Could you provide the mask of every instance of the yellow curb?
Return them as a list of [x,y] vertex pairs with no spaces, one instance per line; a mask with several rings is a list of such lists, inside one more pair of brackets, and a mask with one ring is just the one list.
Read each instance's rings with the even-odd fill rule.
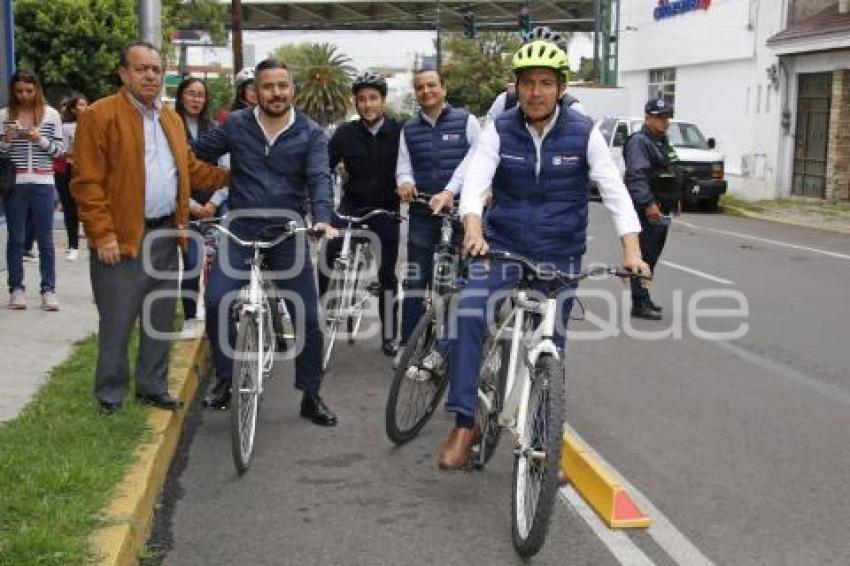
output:
[[206,340],[178,341],[172,346],[169,373],[169,390],[184,402],[184,408],[173,412],[151,408],[146,413],[151,436],[137,449],[135,461],[127,471],[123,480],[117,487],[104,513],[105,526],[95,531],[88,539],[97,559],[93,563],[104,566],[125,566],[137,564],[139,555],[143,549],[151,526],[154,510],[179,440],[186,411],[196,393],[200,376],[205,373],[209,359],[209,347]]
[[574,436],[564,432],[561,460],[561,470],[576,490],[610,528],[648,528],[651,520],[637,506],[629,494]]
[[738,207],[726,205],[722,205],[722,209],[731,211],[742,216],[749,218],[789,225],[797,227],[807,228],[834,233],[850,235],[850,229],[847,229],[839,227],[827,226],[788,219],[780,217],[767,215],[754,212]]

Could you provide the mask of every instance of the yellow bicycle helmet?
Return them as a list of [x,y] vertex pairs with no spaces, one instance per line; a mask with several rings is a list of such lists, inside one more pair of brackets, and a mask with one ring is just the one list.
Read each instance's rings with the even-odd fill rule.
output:
[[563,74],[565,81],[569,70],[568,60],[566,53],[554,43],[543,40],[537,40],[523,46],[517,51],[512,60],[512,68],[516,74],[525,69],[534,68],[547,68],[552,69]]

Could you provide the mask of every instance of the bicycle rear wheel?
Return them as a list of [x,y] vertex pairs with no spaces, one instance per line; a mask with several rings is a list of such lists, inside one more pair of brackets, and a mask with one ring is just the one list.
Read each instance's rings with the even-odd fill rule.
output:
[[[490,336],[485,343],[481,369],[479,375],[479,397],[476,414],[476,418],[482,429],[482,438],[476,448],[477,452],[473,459],[473,465],[477,468],[482,468],[487,464],[494,454],[501,436],[502,428],[498,421],[498,417],[503,405],[505,383],[510,353],[508,344],[505,340]],[[489,410],[480,397],[481,393],[487,397],[490,403]]]
[[545,541],[558,487],[558,474],[563,433],[565,393],[562,367],[559,361],[551,355],[542,355],[535,365],[526,415],[525,436],[519,443],[524,448],[515,455],[513,474],[512,525],[513,543],[518,554],[524,557],[531,557],[539,551]]
[[436,346],[436,319],[433,311],[426,311],[416,324],[396,370],[389,392],[386,411],[386,432],[389,439],[397,445],[402,445],[415,438],[433,414],[448,384],[448,378],[445,371],[433,372],[418,368],[421,361]]
[[231,419],[231,440],[232,454],[237,471],[242,475],[250,467],[255,437],[259,397],[259,384],[261,368],[258,360],[259,336],[258,321],[254,314],[246,313],[239,319],[232,376]]

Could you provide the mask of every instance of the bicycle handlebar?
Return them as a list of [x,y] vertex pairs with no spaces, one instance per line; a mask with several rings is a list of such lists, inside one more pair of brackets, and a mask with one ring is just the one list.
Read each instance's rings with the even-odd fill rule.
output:
[[498,250],[492,250],[471,259],[489,259],[513,262],[521,265],[539,279],[557,279],[568,285],[590,277],[603,276],[614,276],[622,278],[632,278],[649,280],[653,277],[635,273],[619,267],[600,265],[583,270],[577,274],[560,271],[549,266],[535,262],[519,254]]
[[225,235],[240,246],[263,249],[268,249],[276,246],[285,240],[299,233],[306,233],[311,236],[321,236],[325,231],[306,227],[298,227],[295,221],[291,221],[281,226],[285,229],[281,235],[270,241],[256,240],[244,240],[223,226],[219,224],[220,218],[211,218],[192,221],[191,224],[200,227],[207,227],[212,228]]
[[375,209],[360,217],[346,215],[336,212],[336,216],[346,222],[355,224],[364,222],[371,218],[381,215],[385,215],[393,217],[398,220],[401,220],[401,216],[398,212],[382,209]]
[[[452,220],[461,220],[457,212],[457,205],[453,204],[450,209],[446,212],[442,210],[435,213],[432,211],[433,216],[447,217]],[[418,196],[414,197],[410,202],[424,205],[429,207],[430,200],[436,195],[425,193],[419,193]]]

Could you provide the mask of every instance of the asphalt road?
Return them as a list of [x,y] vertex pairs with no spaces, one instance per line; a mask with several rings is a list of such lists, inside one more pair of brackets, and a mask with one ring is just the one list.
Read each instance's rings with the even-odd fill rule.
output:
[[[674,225],[653,286],[653,298],[665,306],[664,321],[630,323],[621,286],[617,281],[591,281],[581,289],[598,295],[585,300],[589,320],[573,323],[568,356],[567,422],[627,485],[654,522],[649,531],[609,532],[568,489],[557,504],[547,544],[532,563],[543,565],[685,564],[774,565],[849,564],[850,479],[850,240],[845,236],[745,219],[708,215],[687,215]],[[228,414],[196,411],[168,484],[151,545],[167,564],[267,564],[282,565],[521,564],[510,543],[510,453],[506,442],[484,472],[442,473],[435,468],[435,452],[452,422],[441,413],[413,443],[396,450],[385,437],[382,418],[391,367],[374,340],[338,346],[322,392],[341,420],[336,429],[321,429],[297,417],[299,396],[292,387],[291,367],[272,383],[262,407],[254,466],[239,478],[231,464]],[[606,212],[594,204],[588,261],[617,262],[618,245]],[[605,327],[618,331],[615,337],[595,340],[592,334]],[[603,293],[617,299],[612,310]]]

